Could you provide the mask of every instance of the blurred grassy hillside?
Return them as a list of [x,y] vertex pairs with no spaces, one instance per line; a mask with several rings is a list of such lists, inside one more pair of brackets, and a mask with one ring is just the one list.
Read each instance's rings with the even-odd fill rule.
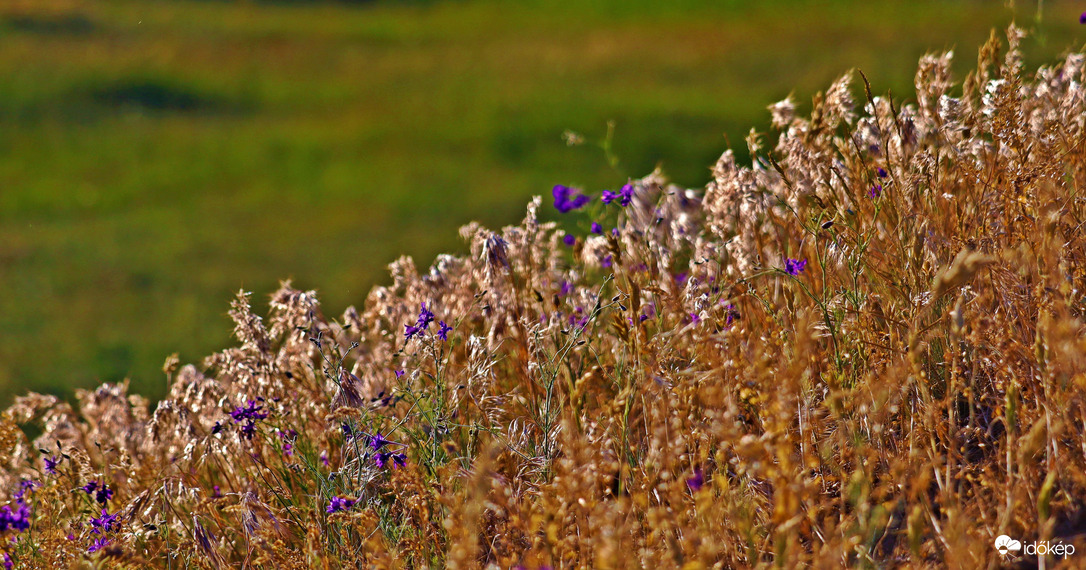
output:
[[[227,345],[230,326],[224,315],[233,292],[243,287],[263,298],[283,277],[319,291],[330,313],[361,302],[395,256],[411,253],[423,267],[441,250],[463,251],[455,229],[474,218],[494,227],[520,219],[526,199],[563,182],[598,191],[649,172],[658,163],[682,185],[701,186],[728,139],[739,148],[749,127],[767,125],[765,106],[793,92],[803,101],[852,66],[864,70],[877,90],[909,94],[917,57],[926,51],[956,48],[963,73],[992,27],[1005,28],[1016,9],[996,1],[716,2],[705,0],[476,1],[347,3],[162,0],[9,0],[0,9],[0,405],[28,389],[68,394],[73,388],[131,377],[138,391],[156,398],[165,390],[161,362],[175,350],[189,363]],[[1031,63],[1052,58],[1084,40],[1074,3],[1047,3],[1039,22],[1034,4],[1018,2],[1017,21],[1038,33],[1028,43]],[[561,136],[567,128],[598,141],[613,119],[619,168],[611,169],[597,146],[566,147]]]

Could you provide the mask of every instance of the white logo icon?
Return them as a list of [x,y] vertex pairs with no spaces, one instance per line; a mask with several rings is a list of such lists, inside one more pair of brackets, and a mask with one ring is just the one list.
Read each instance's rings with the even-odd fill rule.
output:
[[1021,542],[1013,539],[1006,535],[999,535],[995,541],[995,547],[999,552],[1001,556],[1005,556],[1010,552],[1016,552],[1021,550],[1022,546]]

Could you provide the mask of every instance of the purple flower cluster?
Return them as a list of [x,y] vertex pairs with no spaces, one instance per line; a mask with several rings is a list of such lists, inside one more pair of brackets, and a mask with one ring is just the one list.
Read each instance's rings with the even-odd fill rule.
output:
[[246,407],[237,407],[230,413],[231,417],[236,424],[243,424],[241,430],[242,435],[247,439],[251,440],[255,433],[255,428],[256,422],[268,418],[269,412],[262,410],[263,406],[254,400],[248,400]]
[[0,509],[0,533],[7,531],[9,528],[21,532],[28,530],[30,526],[30,510],[21,496],[16,503],[17,507],[13,510],[9,504]]
[[99,537],[93,541],[88,549],[87,553],[93,553],[98,551],[104,548],[110,544],[110,539],[103,537]]
[[416,336],[420,337],[424,336],[425,332],[433,321],[435,316],[426,306],[425,302],[422,302],[421,309],[417,320],[414,325],[405,325],[405,338],[408,340]]
[[369,441],[369,446],[375,451],[380,451],[384,447],[394,442],[384,437],[380,432],[376,432],[374,435],[370,436]]
[[51,455],[47,457],[43,458],[44,468],[46,472],[52,475],[56,475],[56,468],[58,464],[59,460],[56,456]]
[[383,469],[390,466],[397,468],[406,466],[406,454],[402,453],[380,452],[375,455],[375,461],[378,467]]
[[19,490],[15,493],[14,498],[17,500],[21,501],[27,492],[32,491],[35,487],[39,487],[41,484],[33,480],[24,480],[20,482],[20,486]]
[[379,431],[369,438],[369,446],[376,453],[374,457],[378,467],[383,469],[390,465],[394,467],[404,467],[406,464],[406,454],[402,453],[393,453],[390,451],[380,451],[386,447],[395,443],[387,439]]
[[101,516],[92,518],[90,523],[94,534],[103,534],[115,531],[120,528],[120,523],[118,520],[117,514],[109,514],[106,508],[103,508]]
[[348,510],[353,507],[356,501],[352,499],[343,498],[338,496],[333,496],[329,504],[326,508],[326,513],[331,514]]
[[875,184],[869,189],[867,194],[870,199],[874,199],[880,197],[882,193],[883,188],[881,184]]
[[592,199],[582,193],[564,185],[557,185],[553,188],[552,193],[554,200],[554,206],[559,212],[564,213],[579,209],[588,203]]
[[11,504],[0,508],[0,533],[4,532],[10,528],[19,532],[28,531],[30,524],[30,510],[25,500],[25,496],[27,492],[31,491],[40,484],[35,481],[29,480],[25,480],[20,482],[20,488],[14,495],[16,507],[13,511]]
[[448,341],[448,333],[453,330],[452,327],[448,326],[443,320],[439,322],[440,328],[437,334],[443,341]]
[[106,484],[95,481],[90,481],[81,488],[89,495],[93,495],[98,503],[105,505],[113,496],[113,490],[109,488]]
[[573,313],[568,316],[568,322],[570,326],[576,326],[577,329],[583,330],[587,325],[589,321],[589,316],[583,313],[585,308],[578,306]]
[[808,262],[806,259],[801,260],[789,258],[786,261],[786,265],[785,269],[788,274],[792,276],[796,276],[803,272]]
[[623,208],[629,205],[634,194],[634,187],[630,184],[626,184],[617,192],[613,192],[605,189],[602,194],[601,200],[605,205],[617,201]]
[[726,311],[725,318],[725,326],[730,327],[735,320],[739,319],[741,315],[737,309],[734,304],[728,304],[724,306]]

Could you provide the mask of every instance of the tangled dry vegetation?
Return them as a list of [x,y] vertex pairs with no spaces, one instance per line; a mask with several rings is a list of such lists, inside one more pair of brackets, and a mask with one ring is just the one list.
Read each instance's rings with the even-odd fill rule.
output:
[[471,257],[442,256],[423,273],[406,257],[391,265],[392,285],[373,289],[361,313],[350,307],[338,321],[324,317],[314,293],[283,286],[273,297],[267,322],[252,314],[246,294],[239,294],[231,311],[239,344],[207,359],[200,368],[167,360],[170,395],[155,407],[118,384],[79,394],[77,406],[35,393],[20,399],[2,415],[3,562],[17,567],[328,568],[357,567],[540,568],[818,566],[992,567],[1004,562],[992,546],[995,535],[1081,544],[1086,532],[1086,344],[1083,326],[1086,110],[1083,54],[1023,76],[1017,29],[1010,29],[1006,48],[996,35],[980,52],[978,69],[956,88],[949,74],[950,53],[921,59],[914,105],[869,94],[854,106],[852,73],[815,98],[810,118],[797,117],[789,100],[771,107],[777,142],[768,148],[751,132],[752,167],[739,166],[726,151],[704,192],[670,187],[657,173],[598,199],[559,186],[554,203],[587,226],[578,238],[537,219],[538,198],[521,225],[493,232],[473,224],[463,229]]

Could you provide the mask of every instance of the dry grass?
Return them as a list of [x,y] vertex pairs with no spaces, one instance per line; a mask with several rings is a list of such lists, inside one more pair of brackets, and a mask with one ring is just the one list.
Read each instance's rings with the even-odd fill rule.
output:
[[[562,230],[537,220],[537,200],[521,225],[493,232],[472,224],[462,232],[473,248],[470,258],[441,257],[422,274],[407,257],[392,265],[393,285],[373,289],[362,313],[349,308],[338,321],[324,317],[314,294],[284,287],[274,295],[267,322],[251,313],[244,293],[233,303],[238,345],[206,359],[203,370],[168,359],[169,397],[153,408],[118,384],[81,394],[76,409],[47,395],[21,397],[0,420],[1,485],[16,521],[25,514],[29,529],[7,528],[1,548],[17,567],[331,568],[360,567],[540,568],[818,566],[994,567],[1004,562],[992,546],[995,535],[1079,545],[1077,558],[1049,557],[1041,563],[1082,564],[1086,553],[1086,342],[1083,324],[1086,108],[1082,54],[1026,78],[1012,28],[1007,50],[993,37],[959,91],[948,76],[949,55],[926,57],[919,66],[915,105],[872,96],[854,106],[851,73],[817,99],[810,119],[795,116],[788,101],[771,107],[779,134],[773,148],[753,134],[754,167],[741,167],[725,152],[704,193],[668,186],[658,173],[633,182],[631,203],[588,206],[605,231],[564,246]],[[39,483],[17,497],[22,479]],[[427,325],[424,335],[404,338],[417,325]],[[20,425],[41,433],[31,443]]]

